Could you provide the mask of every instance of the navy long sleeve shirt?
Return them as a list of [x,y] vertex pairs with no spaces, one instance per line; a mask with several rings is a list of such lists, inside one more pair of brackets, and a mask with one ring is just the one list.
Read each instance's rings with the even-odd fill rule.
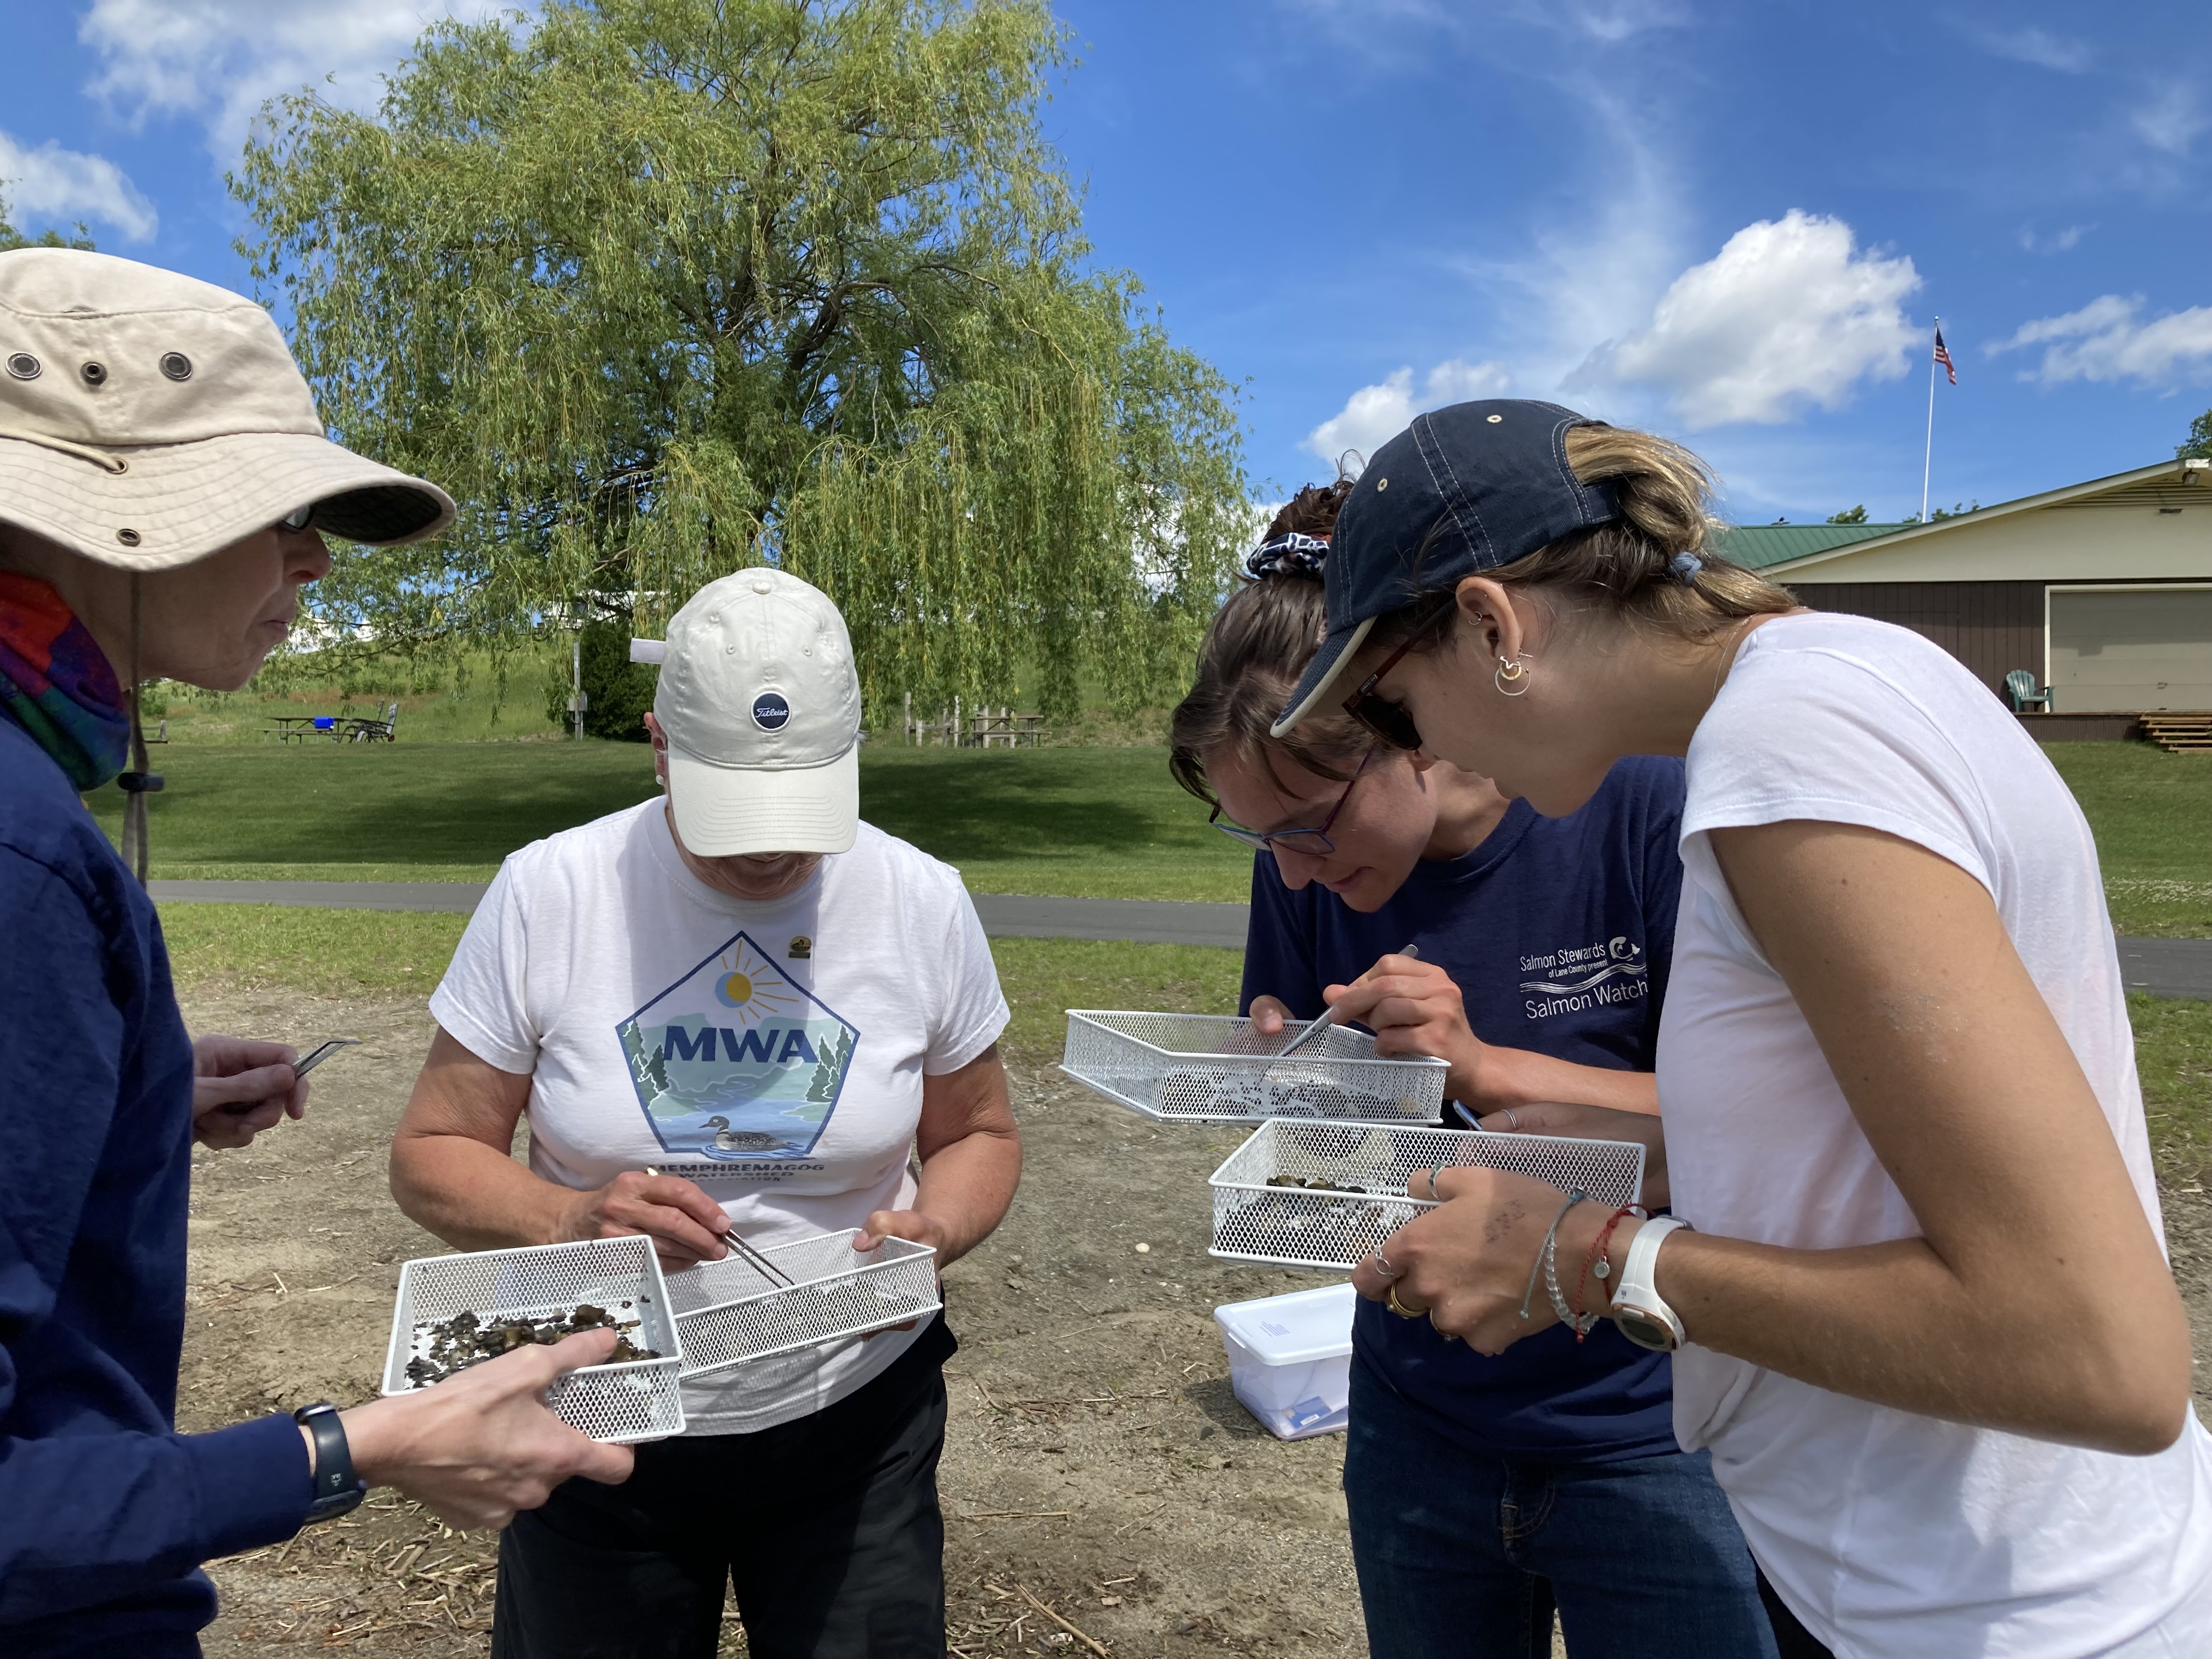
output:
[[289,1537],[303,1522],[310,1498],[307,1453],[295,1423],[280,1414],[198,1436],[176,1434],[172,1422],[184,1322],[192,1062],[155,911],[56,765],[15,722],[0,714],[0,1652],[11,1656],[127,1653],[146,1659],[198,1654],[196,1632],[215,1615],[215,1594],[200,1562]]
[[[1410,942],[1460,986],[1470,1027],[1480,1040],[1590,1066],[1652,1070],[1682,875],[1677,845],[1686,784],[1680,760],[1650,757],[1620,761],[1590,801],[1570,817],[1548,820],[1518,799],[1480,845],[1456,859],[1422,862],[1377,911],[1358,913],[1318,884],[1289,890],[1268,853],[1256,854],[1241,1010],[1261,994],[1273,994],[1301,1018],[1321,1013],[1326,984],[1347,983]],[[1508,1459],[1591,1464],[1674,1452],[1669,1358],[1635,1347],[1605,1320],[1579,1345],[1565,1325],[1553,1326],[1491,1358],[1441,1339],[1428,1322],[1396,1319],[1378,1303],[1362,1300],[1355,1315],[1354,1352],[1387,1384],[1428,1411],[1439,1433],[1482,1454]]]

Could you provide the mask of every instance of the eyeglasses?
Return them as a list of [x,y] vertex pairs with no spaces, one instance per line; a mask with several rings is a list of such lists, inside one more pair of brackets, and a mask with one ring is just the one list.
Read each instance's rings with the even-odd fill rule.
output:
[[319,503],[311,503],[295,509],[277,522],[277,528],[291,533],[301,533],[314,524]]
[[1258,832],[1218,821],[1222,808],[1217,803],[1208,821],[1214,828],[1240,842],[1258,850],[1273,852],[1291,851],[1311,857],[1322,857],[1334,853],[1334,844],[1326,833],[1334,823],[1376,749],[1372,746],[1364,753],[1341,794],[1319,827],[1268,833]]
[[1375,687],[1410,652],[1415,643],[1454,609],[1457,602],[1455,594],[1418,623],[1406,641],[1342,702],[1343,710],[1358,724],[1386,744],[1400,750],[1416,751],[1423,746],[1420,732],[1402,704],[1375,696]]

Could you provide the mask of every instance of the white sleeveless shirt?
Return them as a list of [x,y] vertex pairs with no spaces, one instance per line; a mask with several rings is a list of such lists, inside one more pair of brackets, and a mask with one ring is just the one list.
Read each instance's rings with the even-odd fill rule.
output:
[[[1826,1249],[1919,1236],[1918,1223],[1866,1140],[1791,994],[1752,942],[1710,848],[1711,829],[1808,818],[1875,828],[1931,849],[1982,883],[2101,1103],[2147,1215],[2160,1224],[2125,1000],[2092,835],[2068,788],[2005,707],[1944,651],[1905,629],[1860,618],[1815,614],[1778,619],[1752,631],[1689,750],[1683,898],[1656,1062],[1675,1212],[1705,1232],[1795,1249]],[[1706,1448],[1756,1558],[1789,1607],[1841,1659],[2212,1656],[2212,1441],[2193,1415],[2176,1444],[2152,1458],[2129,1458],[1976,1429],[1863,1402],[1692,1346],[1674,1362],[1676,1434],[1686,1449]]]

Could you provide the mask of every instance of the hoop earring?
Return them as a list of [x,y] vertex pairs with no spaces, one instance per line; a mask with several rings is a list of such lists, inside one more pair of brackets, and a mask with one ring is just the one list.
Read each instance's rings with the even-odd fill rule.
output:
[[1510,697],[1518,697],[1526,695],[1530,671],[1524,661],[1519,658],[1508,658],[1501,655],[1498,666],[1493,672],[1494,682],[1500,695]]

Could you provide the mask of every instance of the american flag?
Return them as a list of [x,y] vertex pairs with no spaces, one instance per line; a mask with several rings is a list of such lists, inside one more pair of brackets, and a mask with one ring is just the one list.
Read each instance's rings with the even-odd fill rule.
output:
[[1933,361],[1944,368],[1949,384],[1955,386],[1958,380],[1952,358],[1943,340],[1939,325],[1935,329]]

